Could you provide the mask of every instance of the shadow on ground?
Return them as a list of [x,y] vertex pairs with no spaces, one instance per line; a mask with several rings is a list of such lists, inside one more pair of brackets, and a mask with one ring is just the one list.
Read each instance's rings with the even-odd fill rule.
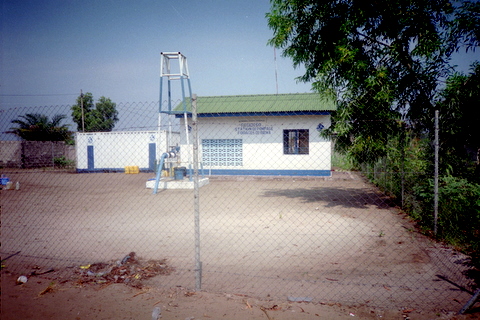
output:
[[384,209],[395,206],[395,203],[387,196],[369,190],[347,189],[326,187],[316,187],[314,188],[280,189],[271,189],[264,192],[262,196],[267,197],[283,197],[291,199],[299,199],[305,203],[309,203],[322,202],[326,203],[325,207],[329,208],[334,207],[364,209],[373,206],[375,206],[380,209]]

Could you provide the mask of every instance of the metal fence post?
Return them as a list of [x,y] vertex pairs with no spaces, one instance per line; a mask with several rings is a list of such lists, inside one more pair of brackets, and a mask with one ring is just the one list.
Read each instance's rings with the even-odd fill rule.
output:
[[193,137],[193,168],[194,172],[193,176],[194,188],[194,213],[195,235],[195,286],[196,290],[201,290],[202,264],[200,258],[200,223],[199,196],[199,162],[198,147],[199,143],[198,138],[198,131],[197,108],[197,95],[193,93],[192,98],[192,115]]
[[405,124],[402,122],[400,137],[401,157],[400,162],[401,160],[401,164],[400,168],[401,172],[400,176],[401,180],[401,208],[404,209],[405,205],[405,157],[406,141],[407,141]]
[[439,166],[439,112],[437,109],[435,112],[435,139],[434,144],[435,148],[434,181],[434,235],[437,236],[438,211],[438,203],[439,199],[438,190]]

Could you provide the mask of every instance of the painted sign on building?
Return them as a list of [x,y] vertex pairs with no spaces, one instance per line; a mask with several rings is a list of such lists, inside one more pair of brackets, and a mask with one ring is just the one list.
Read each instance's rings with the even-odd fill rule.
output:
[[250,135],[271,134],[273,130],[273,126],[268,126],[264,121],[262,122],[241,122],[236,128],[235,126],[235,131],[240,135]]

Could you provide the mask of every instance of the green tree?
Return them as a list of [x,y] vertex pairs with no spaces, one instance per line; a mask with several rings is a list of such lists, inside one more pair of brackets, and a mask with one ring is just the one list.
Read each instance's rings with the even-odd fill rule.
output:
[[440,92],[437,108],[440,112],[441,142],[441,162],[444,168],[443,172],[448,172],[453,175],[465,178],[472,182],[480,183],[480,165],[479,161],[480,153],[480,136],[478,128],[478,104],[480,100],[480,63],[476,63],[472,67],[471,73],[467,75],[461,74],[455,74],[447,79],[446,88]]
[[24,140],[33,141],[62,141],[71,142],[72,136],[72,132],[70,132],[67,125],[62,125],[61,122],[67,117],[64,115],[55,115],[50,120],[48,116],[41,114],[26,114],[18,117],[20,118],[10,121],[19,126],[11,129],[8,133],[12,133]]
[[[433,120],[435,110],[440,109],[441,175],[440,179],[439,228],[438,236],[453,243],[465,242],[469,253],[479,251],[480,242],[478,221],[479,217],[478,154],[480,136],[476,127],[479,118],[477,108],[480,95],[477,64],[470,76],[457,75],[451,65],[452,55],[460,50],[475,50],[480,44],[480,1],[422,0],[355,1],[303,0],[271,0],[271,12],[267,13],[268,24],[274,33],[268,44],[283,49],[283,55],[292,59],[294,66],[304,65],[305,73],[298,80],[311,81],[318,92],[334,96],[338,102],[338,111],[332,117],[332,125],[323,133],[335,140],[335,148],[345,154],[357,165],[362,164],[364,168],[374,168],[380,164],[383,174],[370,179],[387,193],[400,195],[403,205],[421,225],[427,228],[433,227],[433,179],[422,173],[433,167],[432,136],[434,132]],[[398,193],[385,178],[388,174],[400,188]]]
[[[313,86],[317,91],[335,96],[339,102],[338,112],[333,118],[333,126],[325,134],[331,134],[338,142],[336,146],[345,150],[358,161],[373,161],[384,154],[385,137],[389,132],[395,133],[408,127],[420,133],[428,129],[429,119],[433,117],[436,93],[441,82],[451,71],[449,64],[452,53],[463,47],[474,49],[479,43],[480,3],[467,1],[459,2],[444,0],[340,1],[313,0],[272,0],[271,12],[267,14],[268,23],[274,34],[268,43],[283,50],[283,55],[292,59],[295,66],[305,65],[305,73],[299,80],[313,82]],[[365,149],[374,146],[372,153]]]
[[76,104],[71,107],[73,120],[77,125],[77,131],[94,132],[107,132],[112,130],[118,120],[118,112],[116,109],[116,104],[109,98],[102,96],[95,105],[92,93],[87,92],[76,99]]

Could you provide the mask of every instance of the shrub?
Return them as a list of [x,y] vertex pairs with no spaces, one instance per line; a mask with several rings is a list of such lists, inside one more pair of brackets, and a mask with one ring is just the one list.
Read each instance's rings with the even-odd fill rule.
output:
[[56,167],[65,168],[70,168],[74,167],[75,163],[73,160],[66,159],[65,156],[61,156],[63,157],[57,157],[53,159],[54,164]]
[[[447,242],[458,246],[471,252],[479,251],[480,245],[480,185],[470,182],[466,179],[450,176],[444,176],[439,179],[439,200],[438,207],[437,236]],[[422,225],[428,224],[428,228],[433,228],[433,210],[434,202],[433,180],[429,180],[425,183],[416,188],[418,198],[423,204],[421,213],[417,214]]]

